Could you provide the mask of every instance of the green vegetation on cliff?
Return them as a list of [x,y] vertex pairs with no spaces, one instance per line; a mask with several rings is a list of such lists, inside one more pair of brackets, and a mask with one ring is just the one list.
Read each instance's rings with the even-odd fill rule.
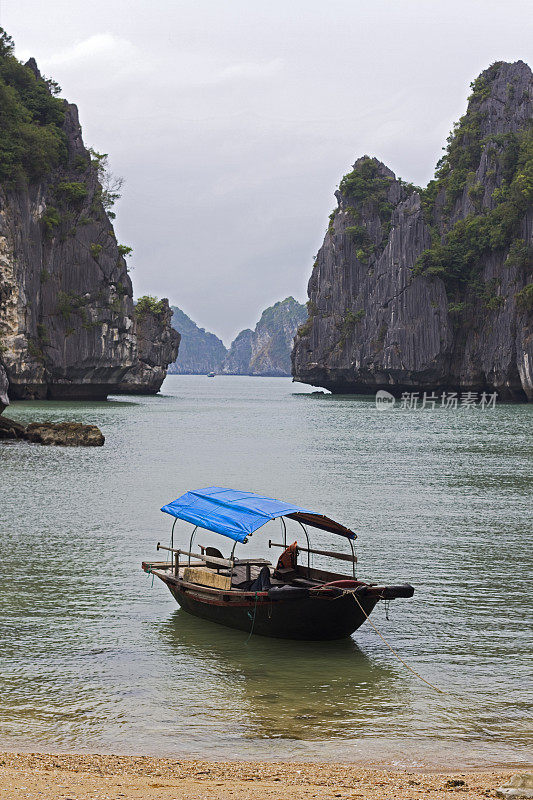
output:
[[501,186],[492,192],[493,207],[484,209],[458,220],[442,238],[435,237],[433,245],[422,253],[415,263],[413,274],[441,277],[449,292],[463,284],[472,284],[480,274],[482,267],[481,255],[493,250],[499,250],[512,247],[511,259],[521,253],[527,259],[527,244],[518,237],[521,221],[527,209],[533,201],[533,132],[529,129],[507,135],[504,147],[495,158],[507,166],[508,179],[503,179]]
[[291,324],[296,321],[301,321],[302,316],[305,316],[304,307],[291,296],[281,300],[264,310],[258,323],[259,326],[268,329],[275,330],[287,320]]
[[449,212],[452,208],[455,201],[462,193],[468,181],[470,174],[477,169],[481,157],[482,145],[481,124],[485,116],[484,112],[480,110],[480,105],[490,94],[489,72],[496,73],[498,64],[494,64],[485,75],[480,75],[471,84],[472,92],[469,98],[469,104],[467,113],[461,117],[448,137],[444,156],[438,162],[434,181],[430,182],[424,194],[426,200],[434,197],[434,191],[444,186],[446,190],[445,210]]
[[13,184],[19,182],[37,180],[67,158],[67,147],[63,126],[66,103],[53,95],[59,91],[57,84],[39,76],[37,70],[28,65],[24,65],[13,56],[14,44],[12,38],[0,27],[0,182]]
[[[116,202],[120,199],[122,187],[124,182],[122,177],[117,176],[111,173],[109,166],[109,157],[107,153],[100,153],[89,147],[90,161],[98,176],[99,186],[97,194],[97,198],[102,204],[109,219],[112,220],[116,218],[116,214],[112,209]],[[133,248],[126,247],[122,255],[129,255]]]
[[[503,64],[497,62],[472,82],[467,112],[456,124],[448,139],[445,154],[437,165],[435,177],[420,194],[426,222],[431,226],[433,242],[416,260],[412,274],[437,277],[443,279],[449,297],[455,297],[467,287],[484,292],[479,280],[483,267],[483,257],[492,252],[510,248],[506,266],[525,266],[532,259],[526,242],[520,238],[520,228],[524,215],[533,202],[533,134],[531,123],[519,130],[483,136],[483,124],[487,117],[486,102],[491,97],[491,84]],[[475,209],[450,225],[449,220],[456,204],[465,193]],[[486,161],[483,182],[477,178],[483,157]],[[514,98],[514,86],[509,82],[507,90],[509,104]],[[487,191],[491,192],[489,201],[484,200]]]
[[522,311],[533,312],[533,283],[529,283],[519,292],[518,292],[516,296],[518,308]]
[[[345,210],[349,213],[355,224],[346,227],[344,231],[356,249],[357,259],[363,263],[367,263],[372,255],[380,251],[386,240],[390,229],[393,206],[389,199],[388,192],[395,177],[383,173],[381,164],[377,159],[364,156],[355,163],[352,171],[343,177],[339,186],[339,190],[348,205]],[[365,225],[361,224],[363,214],[366,210],[378,215],[381,226],[381,237],[378,243],[373,241]],[[334,233],[333,222],[335,211],[330,217],[330,233]]]
[[146,295],[140,297],[135,304],[134,312],[138,318],[139,317],[150,313],[157,316],[163,314],[165,309],[165,304],[163,300],[158,300],[155,296]]
[[366,156],[358,160],[352,171],[344,176],[340,182],[339,189],[348,201],[358,204],[367,204],[376,208],[383,223],[389,222],[393,207],[387,198],[387,193],[393,178],[380,174],[379,163],[376,159]]

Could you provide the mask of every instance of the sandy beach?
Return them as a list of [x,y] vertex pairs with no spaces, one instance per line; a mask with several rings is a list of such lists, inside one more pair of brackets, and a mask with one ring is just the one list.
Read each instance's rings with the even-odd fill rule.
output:
[[434,773],[384,770],[345,764],[238,762],[223,762],[162,759],[137,756],[5,753],[0,756],[0,797],[4,800],[156,800],[267,800],[298,800],[336,798],[368,798],[372,800],[417,800],[424,798],[449,800],[455,796],[465,800],[479,800],[497,796],[496,789],[507,781],[512,773],[497,771]]

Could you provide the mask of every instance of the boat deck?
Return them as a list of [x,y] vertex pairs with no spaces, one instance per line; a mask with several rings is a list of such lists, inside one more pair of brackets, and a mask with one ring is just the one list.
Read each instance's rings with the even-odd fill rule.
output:
[[[318,570],[301,565],[297,566],[296,570],[281,570],[274,576],[275,569],[271,562],[264,559],[247,559],[235,565],[232,574],[230,569],[210,566],[204,562],[192,560],[180,562],[177,577],[175,573],[174,566],[170,561],[152,562],[144,562],[142,567],[156,573],[160,573],[159,577],[170,577],[175,579],[184,580],[184,572],[187,567],[199,568],[209,573],[232,577],[230,589],[225,591],[247,591],[249,582],[255,580],[264,566],[269,568],[271,586],[284,586],[291,585],[300,587],[315,588],[323,586],[325,582],[343,579],[349,580],[350,576]],[[354,583],[362,585],[366,582],[356,581]]]

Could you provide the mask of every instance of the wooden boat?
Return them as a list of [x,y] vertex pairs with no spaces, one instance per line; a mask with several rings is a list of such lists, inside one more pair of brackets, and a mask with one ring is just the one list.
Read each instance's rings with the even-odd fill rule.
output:
[[[356,580],[355,533],[332,519],[304,508],[253,493],[216,487],[209,487],[198,491],[190,491],[160,510],[174,517],[170,548],[158,544],[156,549],[170,552],[170,561],[144,561],[141,567],[164,582],[181,607],[190,614],[253,634],[281,638],[312,640],[331,640],[349,636],[362,625],[380,600],[412,597],[415,589],[409,584],[386,586]],[[283,542],[268,541],[269,548],[279,548],[283,551],[275,567],[270,560],[262,558],[239,558],[235,556],[236,545],[247,543],[255,531],[278,517],[281,521]],[[350,545],[350,553],[311,548],[307,527],[312,527],[343,537]],[[198,528],[214,532],[233,540],[231,554],[225,559],[219,550],[201,545],[199,554],[191,549]],[[352,575],[346,575],[311,567],[312,554],[350,562]],[[187,549],[174,548],[174,529],[177,519],[185,520],[194,526]],[[306,546],[287,543],[287,523],[289,519],[295,521],[305,536]],[[298,563],[298,554],[306,554],[307,564]]]

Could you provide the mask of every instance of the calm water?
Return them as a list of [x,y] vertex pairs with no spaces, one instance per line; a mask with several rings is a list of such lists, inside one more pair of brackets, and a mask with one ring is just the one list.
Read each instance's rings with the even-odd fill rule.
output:
[[[531,473],[533,406],[499,406],[494,410],[376,411],[373,399],[310,395],[310,389],[282,379],[170,376],[161,396],[94,403],[14,403],[8,414],[17,419],[77,420],[100,425],[108,440],[102,449],[46,448],[25,443],[1,444],[0,748],[15,749],[133,752],[214,757],[380,760],[397,765],[485,765],[528,762],[530,737],[528,698],[531,650],[528,628],[531,603]],[[333,516],[358,531],[359,576],[376,581],[413,582],[415,598],[392,603],[388,621],[381,603],[371,618],[408,664],[450,694],[438,695],[404,668],[367,624],[349,640],[335,643],[294,643],[253,637],[192,618],[180,611],[165,587],[140,571],[141,559],[156,558],[155,542],[169,540],[171,520],[157,509],[187,490],[215,484],[248,489],[291,500]],[[260,554],[269,537],[279,538],[279,523],[272,523],[239,554]],[[331,547],[332,538],[318,531],[312,534],[314,546]],[[180,522],[176,541],[188,542],[188,527]]]

